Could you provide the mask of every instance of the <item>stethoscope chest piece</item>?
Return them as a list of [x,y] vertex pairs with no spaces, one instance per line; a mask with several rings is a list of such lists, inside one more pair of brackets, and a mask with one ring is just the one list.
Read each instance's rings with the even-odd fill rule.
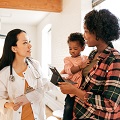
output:
[[10,75],[9,78],[10,81],[14,82],[15,81],[15,77],[12,75]]
[[10,73],[9,80],[13,82],[15,81],[15,78],[12,73],[12,63],[10,66]]

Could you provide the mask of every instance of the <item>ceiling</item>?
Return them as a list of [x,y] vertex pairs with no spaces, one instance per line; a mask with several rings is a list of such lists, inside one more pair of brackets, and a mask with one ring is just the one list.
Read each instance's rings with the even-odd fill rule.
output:
[[26,1],[19,0],[19,3],[18,0],[0,0],[0,18],[1,22],[0,23],[17,24],[34,25],[36,25],[46,16],[51,12],[61,12],[62,10],[62,0],[38,0],[40,1],[36,0],[24,0]]
[[0,8],[0,15],[1,25],[2,23],[13,24],[18,24],[33,25],[37,25],[43,18],[49,14],[49,12],[39,11],[28,10],[24,10],[12,9]]

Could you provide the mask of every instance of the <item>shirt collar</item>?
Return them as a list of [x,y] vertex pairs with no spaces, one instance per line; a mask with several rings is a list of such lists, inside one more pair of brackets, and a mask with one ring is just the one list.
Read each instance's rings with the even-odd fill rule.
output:
[[[106,58],[111,52],[114,48],[112,48],[108,46],[108,47],[103,50],[104,51],[100,53],[100,54],[97,58],[97,60],[103,59],[102,60]],[[91,60],[93,60],[96,53],[97,53],[97,49],[94,50],[90,53],[89,58]]]

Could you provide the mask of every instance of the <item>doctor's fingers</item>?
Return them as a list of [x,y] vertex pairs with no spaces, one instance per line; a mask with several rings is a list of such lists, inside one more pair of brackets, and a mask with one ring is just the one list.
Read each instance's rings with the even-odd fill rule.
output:
[[21,107],[23,103],[21,102],[19,103],[15,103],[13,107],[13,110],[16,111]]

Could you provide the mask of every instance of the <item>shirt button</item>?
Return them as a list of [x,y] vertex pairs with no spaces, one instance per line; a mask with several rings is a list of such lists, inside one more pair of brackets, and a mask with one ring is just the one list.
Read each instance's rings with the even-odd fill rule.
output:
[[21,114],[21,112],[18,113]]

